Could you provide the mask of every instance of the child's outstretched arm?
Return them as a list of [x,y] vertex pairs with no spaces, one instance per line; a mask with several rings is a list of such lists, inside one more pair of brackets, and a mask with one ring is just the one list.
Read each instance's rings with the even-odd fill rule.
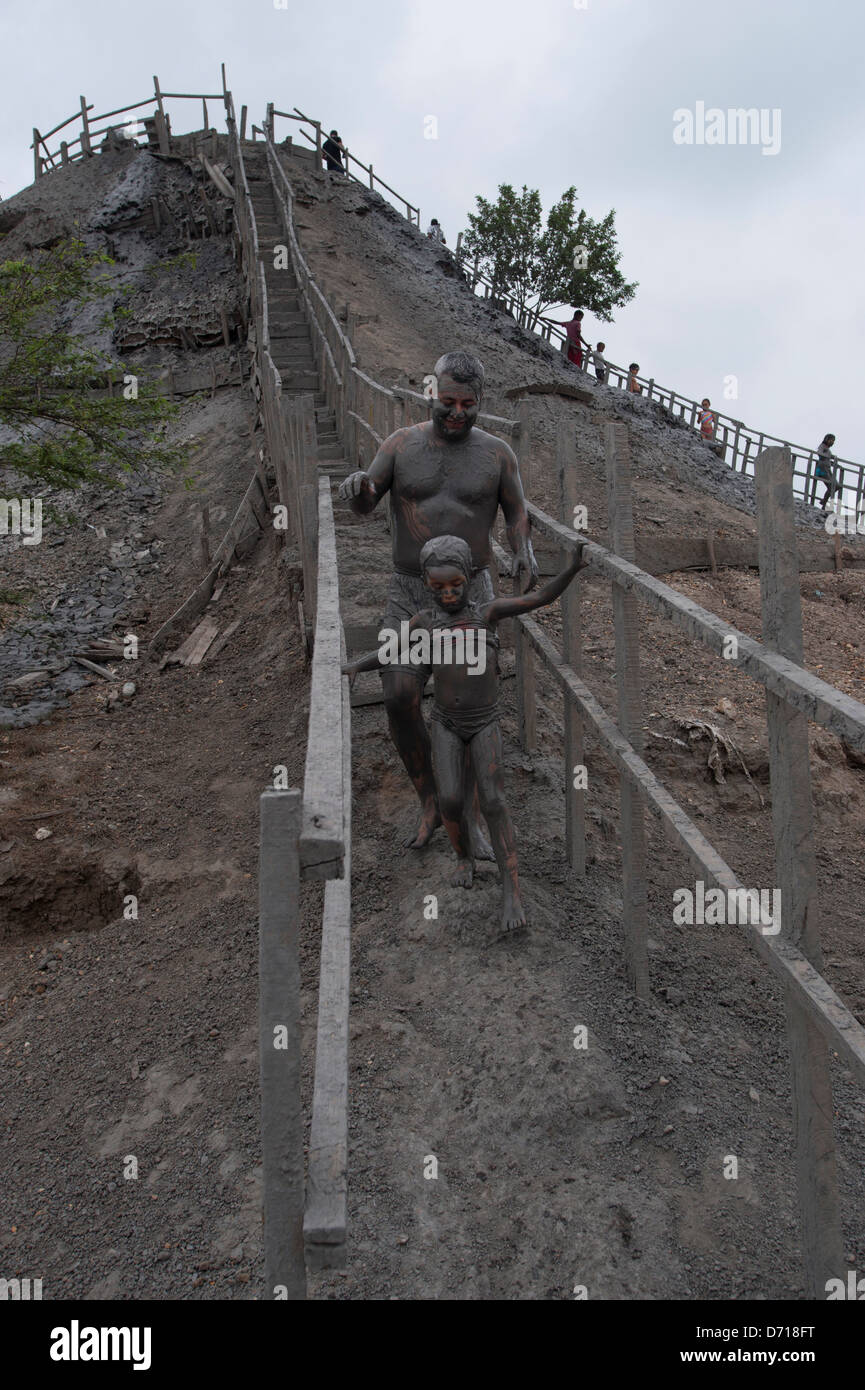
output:
[[589,562],[583,558],[586,541],[582,539],[568,566],[559,574],[538,589],[518,596],[497,598],[483,611],[486,622],[495,623],[509,617],[525,613],[552,603],[560,596],[579,570],[585,567]]
[[[341,674],[350,676],[350,682],[353,686],[355,676],[361,672],[379,669],[385,669],[390,663],[381,659],[381,647],[376,650],[345,664],[341,668]],[[409,629],[410,633],[427,622],[427,615],[423,613],[416,613],[409,622]]]

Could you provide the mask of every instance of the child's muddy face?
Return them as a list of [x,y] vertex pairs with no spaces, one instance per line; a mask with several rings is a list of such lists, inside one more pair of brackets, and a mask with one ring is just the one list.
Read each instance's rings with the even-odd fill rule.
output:
[[424,574],[425,582],[438,605],[447,612],[457,612],[466,602],[468,583],[466,576],[459,568],[444,565],[428,567]]

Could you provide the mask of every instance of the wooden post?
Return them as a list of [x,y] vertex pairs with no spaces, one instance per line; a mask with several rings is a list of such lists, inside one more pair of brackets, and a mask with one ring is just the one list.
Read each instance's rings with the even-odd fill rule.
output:
[[[794,1134],[807,1299],[825,1299],[828,1278],[846,1278],[840,1222],[833,1122],[833,1103],[828,1045],[790,988],[786,998],[792,1074]],[[808,725],[806,716],[766,689],[773,825],[776,853],[776,886],[781,892],[781,937],[797,947],[819,971],[822,967],[810,780]],[[789,449],[772,447],[755,461],[763,641],[768,648],[801,665],[803,661],[802,620]]]
[[[396,405],[394,397],[390,394],[384,398],[382,416],[382,436],[383,440],[393,434],[396,428]],[[388,533],[392,533],[391,491],[389,488],[385,496],[385,517]]]
[[707,535],[707,548],[710,565],[713,576],[717,576],[718,570],[716,554],[714,542],[714,532],[710,529]]
[[206,98],[202,96],[203,120],[203,130],[208,130],[209,126],[208,113],[207,109]]
[[[533,751],[537,746],[536,707],[536,680],[533,650],[519,623],[514,622],[514,640],[519,738],[523,751]],[[530,402],[524,397],[518,403],[519,433],[517,440],[519,465],[524,491],[527,491],[526,476],[530,471]],[[524,590],[530,580],[524,579],[522,591],[519,576],[513,579],[513,593],[517,594]]]
[[369,186],[372,191],[374,188],[374,180],[373,167],[370,163],[369,170]]
[[240,132],[239,137],[242,142],[245,138],[247,115],[247,105],[243,103],[241,111]]
[[304,598],[307,612],[315,619],[317,609],[318,504],[318,472],[314,396],[305,395],[300,398],[298,412],[299,471],[301,516],[303,528]]
[[34,174],[34,182],[40,179],[42,175],[42,157],[40,151],[41,136],[37,128],[33,127]]
[[300,981],[299,958],[300,884],[298,844],[301,823],[302,793],[298,790],[266,790],[260,797],[259,941],[259,1015],[264,1207],[265,1283],[267,1299],[305,1300],[306,1284],[303,1239],[304,1187],[303,1119],[301,1105]]
[[[573,785],[578,778],[576,769],[585,767],[583,720],[576,705],[565,691],[564,727],[565,819],[565,846],[569,864],[580,877],[585,877],[586,868],[585,813],[585,789]],[[562,519],[564,525],[573,528],[574,508],[579,502],[575,432],[573,422],[566,416],[561,416],[558,423],[557,456]],[[578,676],[582,676],[581,575],[577,575],[562,596],[563,659]],[[561,560],[563,568],[569,558],[563,550]]]
[[747,471],[747,468],[750,450],[750,448],[752,441],[750,436],[746,435],[745,438],[745,445],[742,458],[742,465],[741,470],[744,475]]
[[[639,997],[648,998],[650,993],[647,948],[645,796],[625,777],[620,778],[620,792],[623,881],[623,905],[626,969],[629,983]],[[615,632],[619,725],[621,731],[638,753],[643,752],[642,707],[640,684],[637,597],[613,582],[612,593]],[[635,557],[631,491],[630,447],[626,427],[618,422],[605,426],[608,513],[609,521],[610,549],[632,563]]]
[[517,402],[517,412],[519,424],[519,432],[517,438],[517,455],[520,474],[524,493],[528,496],[531,490],[531,430],[530,401],[528,397],[524,396]]
[[80,104],[82,124],[81,145],[82,153],[89,156],[92,152],[91,147],[86,98],[82,94],[80,97]]
[[63,166],[69,165],[68,141],[62,141],[60,146],[61,154],[61,161]]
[[154,90],[158,109],[154,116],[158,137],[160,154],[170,154],[170,143],[163,102],[159,85],[158,77],[154,75]]
[[[321,126],[320,122],[315,122],[316,140],[317,169],[321,171],[322,159],[322,145]],[[347,160],[346,167],[347,169]]]

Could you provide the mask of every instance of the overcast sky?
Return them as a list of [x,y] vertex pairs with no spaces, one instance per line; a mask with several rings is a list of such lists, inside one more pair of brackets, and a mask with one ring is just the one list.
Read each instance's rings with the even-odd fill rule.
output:
[[[331,0],[328,4],[275,0],[156,0],[140,6],[96,0],[6,0],[0,26],[0,68],[5,106],[0,139],[0,191],[5,199],[32,180],[32,126],[46,131],[73,112],[82,92],[100,112],[151,96],[154,72],[168,91],[220,91],[220,62],[225,62],[238,113],[243,102],[259,121],[269,100],[337,127],[351,149],[421,210],[423,226],[436,214],[452,246],[477,193],[493,199],[500,182],[539,188],[546,209],[572,183],[593,218],[615,208],[624,275],[641,283],[634,301],[608,326],[587,319],[586,338],[603,338],[612,361],[638,361],[644,374],[767,431],[812,447],[831,429],[841,457],[865,461],[865,435],[855,381],[863,308],[863,135],[865,10],[846,0],[531,0]],[[754,107],[767,113],[763,144],[676,144],[674,112],[696,111]],[[177,131],[200,127],[200,105],[172,103],[172,126]],[[725,377],[737,378],[738,400],[724,400]],[[436,117],[437,139],[424,138],[425,120]]]

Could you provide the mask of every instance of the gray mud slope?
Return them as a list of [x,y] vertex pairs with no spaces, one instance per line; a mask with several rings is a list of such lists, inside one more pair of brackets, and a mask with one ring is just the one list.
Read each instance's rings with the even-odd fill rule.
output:
[[[568,1299],[582,1285],[590,1298],[801,1298],[788,1071],[781,996],[734,929],[674,927],[671,892],[693,876],[650,821],[647,871],[653,999],[638,1004],[623,983],[617,775],[589,738],[589,869],[578,883],[563,864],[562,700],[539,680],[539,749],[529,758],[516,745],[511,652],[504,652],[503,699],[507,792],[515,820],[531,931],[522,942],[495,944],[499,886],[486,865],[470,893],[448,885],[452,859],[441,831],[421,856],[399,847],[414,799],[388,739],[380,704],[353,711],[354,875],[348,1270],[315,1277],[313,1291],[326,1298]],[[109,714],[100,681],[55,697],[51,685],[10,699],[17,719],[33,698],[56,703],[51,717],[0,733],[0,890],[15,910],[11,936],[0,935],[3,1185],[0,1249],[7,1277],[44,1277],[46,1298],[262,1298],[257,1057],[257,797],[278,763],[302,777],[308,677],[274,534],[231,574],[215,618],[240,625],[213,665],[139,673],[136,698]],[[217,538],[244,489],[260,437],[250,438],[247,393],[189,400],[176,427],[193,455],[194,492],[179,479],[140,478],[141,496],[87,498],[65,544],[7,557],[32,606],[4,605],[5,640],[76,595],[63,641],[78,641],[77,595],[96,636],[154,632],[197,583],[199,510],[208,502]],[[357,334],[362,365],[384,380],[421,379],[455,338],[483,353],[492,380],[488,408],[510,414],[506,391],[526,381],[570,376],[446,275],[435,251],[371,194],[300,186],[303,245],[336,299],[368,318]],[[642,612],[646,758],[749,885],[769,884],[773,873],[763,692]],[[695,518],[753,532],[750,516],[699,442],[640,403],[596,390],[597,407],[571,406],[590,507],[603,534],[601,422],[628,411],[635,456],[638,524],[689,535]],[[865,1010],[861,932],[863,808],[861,764],[832,736],[811,731],[827,976],[860,1014]],[[806,661],[862,699],[862,575],[802,576]],[[33,235],[50,216],[115,208],[136,155],[103,157],[48,178],[10,202],[34,208]],[[861,1163],[865,1110],[848,1072],[836,1064],[836,1124],[849,1266],[862,1268],[865,1201]],[[370,623],[382,611],[389,542],[378,515],[365,525],[337,524],[346,615]],[[612,621],[607,585],[585,578],[586,678],[608,710],[615,710]],[[759,636],[758,582],[753,574],[674,576],[675,586]],[[140,278],[141,322],[164,325],[169,341],[141,349],[165,363],[208,357],[169,345],[175,315],[190,293],[187,268]],[[306,888],[302,942],[305,1102],[310,1103],[321,907],[320,884]],[[552,505],[555,406],[533,403],[539,498]],[[742,752],[713,777],[706,740],[688,740],[679,721],[699,716],[715,722]],[[119,265],[176,257],[178,247],[120,226],[112,233]],[[233,270],[218,245],[201,258],[200,302],[232,302]],[[139,895],[139,921],[119,916],[122,877]],[[57,650],[38,629],[16,667]],[[138,1181],[123,1178],[128,1154],[138,1158]],[[723,1177],[728,1156],[738,1158],[738,1179]],[[558,609],[542,621],[557,636]]]

